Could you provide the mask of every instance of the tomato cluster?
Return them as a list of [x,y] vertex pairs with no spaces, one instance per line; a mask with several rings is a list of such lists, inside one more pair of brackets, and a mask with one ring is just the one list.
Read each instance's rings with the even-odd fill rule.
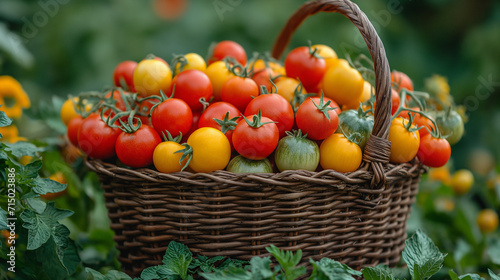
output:
[[[133,168],[154,167],[161,172],[176,172],[186,169],[195,172],[207,172],[224,169],[237,173],[246,172],[277,172],[287,170],[311,170],[331,169],[341,172],[352,172],[359,168],[365,146],[373,127],[373,111],[376,105],[371,81],[346,60],[338,58],[334,50],[326,45],[301,46],[290,51],[282,64],[266,55],[259,54],[249,59],[242,45],[232,41],[222,41],[215,45],[207,61],[195,53],[177,56],[169,63],[158,57],[150,56],[139,62],[125,61],[117,65],[113,74],[114,89],[102,94],[86,93],[70,101],[79,112],[64,120],[68,126],[68,139],[90,157],[100,159],[117,158],[121,164]],[[394,118],[389,131],[389,139],[392,143],[390,159],[394,163],[405,163],[417,157],[425,164],[431,166],[443,166],[450,156],[450,145],[438,132],[441,127],[430,115],[418,93],[414,91],[411,79],[403,73],[394,71],[391,76],[393,83],[392,101]]]

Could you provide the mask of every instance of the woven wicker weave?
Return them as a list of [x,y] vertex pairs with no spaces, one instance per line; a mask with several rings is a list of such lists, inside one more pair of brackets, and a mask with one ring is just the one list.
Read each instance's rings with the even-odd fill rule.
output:
[[185,244],[196,254],[247,259],[257,255],[264,256],[269,255],[264,248],[273,244],[285,250],[302,249],[305,263],[310,257],[316,260],[326,257],[340,261],[356,269],[369,265],[383,264],[394,265],[399,261],[406,237],[406,222],[416,195],[420,176],[424,169],[418,161],[396,165],[389,163],[390,143],[387,139],[390,122],[390,71],[383,45],[370,22],[357,6],[347,0],[319,0],[306,3],[292,16],[279,36],[273,50],[273,56],[277,58],[281,55],[294,31],[306,17],[321,11],[342,13],[358,27],[366,42],[373,59],[376,76],[377,106],[374,129],[366,147],[361,167],[355,172],[341,173],[330,170],[318,172],[292,171],[270,174],[236,174],[225,171],[216,171],[208,174],[186,172],[163,174],[151,169],[141,169],[135,170],[119,167],[114,164],[88,158],[86,164],[99,175],[105,193],[106,203],[124,271],[135,276],[146,267],[159,264],[170,241],[174,240]]

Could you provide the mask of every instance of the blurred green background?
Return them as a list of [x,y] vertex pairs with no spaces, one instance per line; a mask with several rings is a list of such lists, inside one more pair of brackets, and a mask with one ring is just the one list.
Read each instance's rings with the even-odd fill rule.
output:
[[[35,113],[39,104],[50,103],[51,96],[65,97],[82,91],[99,90],[112,84],[112,73],[115,66],[122,60],[140,60],[151,53],[170,61],[174,55],[195,52],[205,56],[212,42],[228,39],[241,43],[248,53],[270,51],[276,37],[286,20],[304,1],[300,0],[212,0],[208,1],[194,0],[88,0],[84,1],[68,0],[0,0],[0,74],[12,76],[19,80],[31,98]],[[413,79],[416,90],[422,89],[426,78],[436,73],[447,77],[456,103],[465,105],[469,118],[464,139],[452,148],[455,168],[470,167],[467,163],[491,161],[500,157],[500,148],[497,142],[500,136],[499,90],[500,86],[500,0],[420,0],[357,0],[356,2],[374,24],[385,46],[391,68],[405,72]],[[359,33],[351,23],[342,16],[322,13],[308,19],[295,34],[289,48],[307,44],[308,40],[332,46],[341,57],[368,52]],[[34,122],[28,115],[19,122],[20,135],[30,138],[53,133],[52,129]]]

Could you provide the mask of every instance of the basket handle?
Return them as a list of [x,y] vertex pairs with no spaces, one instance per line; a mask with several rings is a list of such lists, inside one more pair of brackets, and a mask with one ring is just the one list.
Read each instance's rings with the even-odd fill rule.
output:
[[357,5],[348,0],[313,0],[306,3],[301,7],[291,16],[279,35],[276,40],[272,52],[272,56],[277,59],[282,55],[294,32],[306,18],[319,12],[336,12],[345,16],[358,28],[366,43],[374,63],[375,77],[375,88],[376,102],[377,106],[374,113],[374,127],[366,145],[363,157],[363,161],[369,164],[374,173],[371,183],[372,187],[376,186],[380,186],[385,183],[385,178],[384,167],[389,161],[391,144],[388,140],[388,135],[391,119],[391,110],[392,106],[391,97],[391,92],[390,69],[383,44],[370,21]]

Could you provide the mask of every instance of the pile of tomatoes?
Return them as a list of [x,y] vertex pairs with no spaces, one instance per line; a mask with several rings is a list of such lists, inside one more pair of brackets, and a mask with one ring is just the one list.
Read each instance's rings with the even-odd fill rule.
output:
[[[113,76],[115,88],[104,93],[90,92],[67,100],[60,114],[68,127],[68,139],[90,157],[108,160],[118,159],[119,164],[132,168],[155,167],[158,171],[166,173],[188,170],[194,172],[208,172],[225,169],[237,173],[332,169],[341,172],[350,172],[359,168],[367,140],[373,128],[373,112],[376,107],[372,83],[346,60],[338,58],[334,50],[326,45],[301,46],[290,51],[282,63],[259,53],[250,58],[242,46],[232,41],[221,41],[214,46],[207,60],[195,53],[177,56],[169,63],[159,57],[149,56],[140,62],[124,61],[115,68]],[[394,116],[389,133],[391,144],[391,163],[405,163],[417,157],[426,165],[434,167],[445,165],[450,156],[450,144],[439,131],[436,115],[426,108],[425,103],[413,89],[412,81],[404,73],[393,71],[392,112]]]

